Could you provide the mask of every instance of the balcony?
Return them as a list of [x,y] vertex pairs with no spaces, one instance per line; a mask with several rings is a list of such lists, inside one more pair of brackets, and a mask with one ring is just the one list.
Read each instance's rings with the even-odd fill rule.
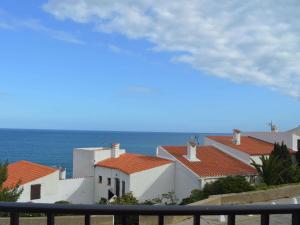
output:
[[19,225],[19,215],[22,213],[45,213],[47,220],[46,225],[55,225],[55,215],[84,215],[84,225],[91,225],[91,215],[111,215],[118,216],[121,220],[121,225],[128,225],[128,216],[157,216],[157,225],[165,225],[165,216],[193,216],[193,225],[200,225],[200,217],[205,216],[223,215],[227,216],[227,224],[232,225],[236,224],[236,216],[243,215],[260,215],[260,225],[266,225],[270,224],[270,215],[275,214],[291,214],[292,225],[300,225],[300,205],[296,204],[282,205],[239,205],[217,206],[157,206],[135,205],[127,206],[121,205],[117,206],[113,205],[67,205],[47,204],[25,203],[20,203],[0,202],[0,211],[3,212],[9,213],[10,221],[10,225]]

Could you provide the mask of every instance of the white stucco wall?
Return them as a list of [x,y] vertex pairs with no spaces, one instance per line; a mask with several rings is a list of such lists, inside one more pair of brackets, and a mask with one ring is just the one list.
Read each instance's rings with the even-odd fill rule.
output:
[[76,178],[63,180],[59,180],[58,184],[59,200],[64,200],[74,204],[92,204],[95,202],[94,199],[94,177],[87,177],[83,178]]
[[[120,195],[122,192],[122,181],[125,181],[125,193],[129,192],[129,184],[130,180],[129,179],[129,175],[124,173],[121,171],[114,169],[107,168],[103,167],[98,167],[98,165],[95,169],[94,186],[94,190],[95,202],[99,202],[101,198],[103,198],[107,199],[108,197],[108,190],[112,190],[115,194],[115,178],[119,178],[120,180]],[[111,178],[111,185],[107,185],[107,178]],[[99,183],[99,176],[102,176],[102,184]]]
[[223,152],[245,163],[249,165],[250,165],[251,161],[250,159],[250,155],[246,153],[240,151],[225,145],[213,140],[208,138],[209,137],[205,137],[204,140],[204,145],[209,145],[213,146]]
[[175,188],[175,192],[176,198],[180,201],[184,198],[188,197],[191,193],[192,190],[197,189],[202,189],[203,187],[200,177],[187,167],[179,161],[172,155],[161,146],[159,146],[156,151],[157,156],[163,158],[176,161],[175,162],[175,178],[174,176],[175,182],[174,181]]
[[174,179],[175,167],[174,163],[167,164],[157,167],[139,172],[130,174],[130,191],[132,191],[135,197],[140,201],[150,200],[156,198],[160,198],[162,194],[170,192],[174,192]]
[[[73,150],[73,177],[87,177],[94,176],[94,164],[100,161],[107,159],[111,157],[111,149],[109,148],[98,147],[94,148],[77,148]],[[120,154],[121,154],[125,153],[125,149],[120,149]]]
[[[48,175],[22,185],[23,191],[19,199],[18,198],[18,202],[25,202],[46,203],[53,203],[59,200],[59,172],[58,170]],[[34,200],[30,200],[31,186],[31,185],[35,185],[33,184],[41,184],[41,198],[39,199]]]

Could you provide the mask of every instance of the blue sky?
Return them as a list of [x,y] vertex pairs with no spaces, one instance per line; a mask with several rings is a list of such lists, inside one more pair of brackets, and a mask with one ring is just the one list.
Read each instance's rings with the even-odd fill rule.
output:
[[[163,34],[173,29],[168,38],[149,28],[145,30],[135,24],[131,24],[128,16],[124,15],[122,27],[110,15],[107,19],[102,14],[96,15],[87,10],[81,13],[73,10],[70,0],[31,1],[2,0],[0,6],[0,128],[26,128],[149,131],[229,132],[234,128],[245,130],[267,130],[266,123],[272,120],[283,130],[292,128],[300,123],[299,119],[300,105],[297,87],[300,83],[299,74],[290,72],[290,76],[285,76],[290,70],[291,60],[285,60],[275,75],[274,59],[270,58],[264,63],[265,58],[249,58],[255,67],[262,63],[266,68],[261,69],[263,73],[238,73],[247,69],[239,57],[234,60],[235,68],[227,55],[215,58],[209,53],[214,47],[202,49],[203,53],[192,47],[197,46],[196,41],[181,45],[182,40],[177,37],[182,30],[176,29],[170,24],[162,26]],[[118,8],[104,9],[115,14]],[[94,1],[84,1],[88,7]],[[295,53],[284,49],[291,57]],[[102,5],[104,1],[100,1],[98,6],[102,11]],[[207,33],[195,34],[204,38]],[[223,65],[231,65],[230,70]],[[255,42],[257,46],[264,47],[259,43]],[[265,53],[274,54],[266,49]],[[255,10],[252,5],[248,10]],[[289,34],[295,34],[292,29]],[[165,5],[158,8],[163,10]]]

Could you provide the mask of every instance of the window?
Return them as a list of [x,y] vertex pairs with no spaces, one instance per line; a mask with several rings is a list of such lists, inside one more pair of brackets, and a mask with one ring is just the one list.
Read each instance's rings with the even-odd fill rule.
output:
[[125,181],[122,181],[122,196],[125,195]]
[[30,199],[33,200],[42,198],[41,197],[41,184],[34,184],[36,185],[31,185]]
[[297,150],[300,151],[300,139],[298,139],[297,142]]
[[111,178],[107,178],[107,185],[109,185],[110,187],[111,183]]
[[102,176],[99,176],[98,179],[98,181],[101,185],[102,183]]

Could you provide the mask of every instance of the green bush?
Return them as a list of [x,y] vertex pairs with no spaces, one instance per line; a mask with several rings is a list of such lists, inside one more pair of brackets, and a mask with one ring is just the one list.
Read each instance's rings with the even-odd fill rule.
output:
[[225,194],[228,193],[237,193],[250,191],[254,190],[254,187],[244,178],[246,177],[238,176],[231,176],[227,177],[221,178],[211,183],[208,183],[204,186],[203,190],[198,190],[196,189],[192,191],[190,196],[187,198],[182,200],[181,204],[186,205],[184,204],[189,204],[193,202],[199,201],[207,198],[211,195]]
[[70,204],[70,202],[63,200],[59,200],[61,201],[57,201],[53,204]]

